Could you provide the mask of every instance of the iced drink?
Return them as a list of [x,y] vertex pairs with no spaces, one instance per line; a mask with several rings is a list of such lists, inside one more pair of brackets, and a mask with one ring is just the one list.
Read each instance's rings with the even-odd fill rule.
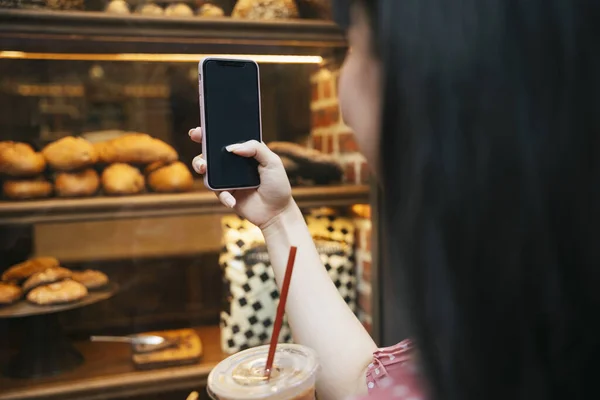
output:
[[315,384],[318,365],[316,354],[313,350],[304,346],[292,344],[278,344],[270,380],[265,379],[264,370],[268,353],[268,346],[262,346],[240,352],[229,357],[216,366],[211,372],[208,378],[208,392],[212,399],[219,400],[253,400],[257,399],[274,400],[315,400]]

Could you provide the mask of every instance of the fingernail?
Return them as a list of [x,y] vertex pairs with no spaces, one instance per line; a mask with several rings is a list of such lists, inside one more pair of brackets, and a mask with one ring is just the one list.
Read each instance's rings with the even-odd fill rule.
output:
[[240,148],[242,146],[239,144],[233,144],[225,147],[228,152],[232,152]]
[[192,134],[200,131],[200,127],[195,127],[197,128],[190,129],[188,133],[189,136],[193,135]]
[[200,172],[200,169],[203,163],[201,159],[194,159],[192,163],[194,168],[197,172]]
[[228,196],[225,200],[225,203],[227,207],[232,208],[235,206],[235,200],[233,198],[229,197]]
[[188,136],[191,136],[195,129],[190,129],[188,132]]

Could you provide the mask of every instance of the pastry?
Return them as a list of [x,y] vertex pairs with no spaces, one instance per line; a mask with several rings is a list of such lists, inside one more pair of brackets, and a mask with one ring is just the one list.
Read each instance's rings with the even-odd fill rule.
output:
[[20,299],[22,295],[22,289],[18,286],[14,284],[10,283],[0,283],[0,305],[6,305],[11,304]]
[[59,266],[59,261],[53,257],[37,257],[25,261],[15,265],[6,270],[2,275],[2,281],[9,282],[19,282],[28,278],[32,275],[45,269]]
[[198,9],[197,13],[199,16],[208,17],[223,17],[225,14],[223,9],[213,4],[207,3],[208,4],[204,4]]
[[87,270],[83,271],[73,271],[71,279],[84,285],[86,288],[91,290],[100,288],[108,284],[109,280],[106,274],[100,271],[94,270]]
[[43,155],[35,151],[29,144],[9,141],[4,141],[0,143],[0,173],[11,176],[18,177],[31,176],[39,174],[45,170],[46,162]]
[[97,172],[93,169],[89,168],[78,172],[62,172],[57,174],[55,180],[55,191],[57,196],[62,197],[67,197],[90,196],[97,192],[100,185],[100,179]]
[[71,270],[59,266],[55,266],[46,269],[42,271],[37,272],[29,277],[23,284],[23,290],[26,292],[39,286],[56,282],[69,278],[72,274]]
[[95,147],[100,153],[100,160],[105,163],[109,164],[114,163],[146,164],[158,161],[169,162],[176,161],[178,157],[177,153],[173,147],[162,141],[142,133],[132,133],[113,139],[109,141],[96,144]]
[[130,14],[130,11],[129,6],[127,2],[123,0],[112,0],[107,6],[105,10],[107,13],[124,15],[129,14]]
[[[339,163],[333,156],[326,154],[314,149],[310,149],[295,143],[285,142],[271,142],[267,146],[282,159],[286,161],[284,165],[291,181],[321,184],[327,184],[341,182],[343,175],[343,169]],[[287,168],[288,165],[294,168]]]
[[168,16],[186,17],[194,15],[193,10],[186,4],[182,3],[178,3],[176,4],[172,4],[168,6],[165,10],[165,15]]
[[17,200],[40,198],[48,197],[52,192],[53,188],[51,183],[41,178],[35,179],[11,180],[4,181],[3,186],[3,193],[5,197]]
[[41,151],[49,166],[60,171],[70,171],[90,166],[94,164],[98,161],[98,156],[93,144],[81,137],[76,137],[68,136],[49,144]]
[[146,4],[141,5],[136,9],[136,13],[143,15],[152,16],[160,16],[164,14],[164,12],[163,8],[153,3],[148,3]]
[[151,171],[147,177],[148,185],[153,191],[160,192],[180,192],[192,190],[193,185],[193,177],[188,168],[181,162],[178,161],[158,168],[152,168],[156,164],[151,164],[148,169]]
[[105,193],[112,195],[117,195],[136,194],[141,192],[144,188],[145,184],[144,177],[138,169],[127,164],[119,163],[115,163],[106,168],[103,172],[102,177],[102,185]]
[[40,286],[30,291],[27,296],[27,300],[38,305],[48,305],[61,304],[73,302],[83,299],[88,293],[87,288],[83,285],[70,279],[67,279],[62,281],[46,285]]
[[298,18],[298,10],[294,1],[295,0],[239,0],[236,4],[232,13],[232,17],[251,19],[283,19]]

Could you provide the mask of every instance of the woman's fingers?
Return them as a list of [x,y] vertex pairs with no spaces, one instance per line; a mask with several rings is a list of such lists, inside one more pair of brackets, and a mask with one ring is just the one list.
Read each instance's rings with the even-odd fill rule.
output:
[[230,192],[226,191],[223,191],[218,193],[218,197],[221,202],[226,206],[230,208],[234,208],[236,204],[236,200],[235,198]]
[[195,127],[197,128],[190,129],[188,133],[188,134],[193,141],[198,143],[202,143],[202,132],[200,127]]
[[193,159],[192,164],[193,168],[198,174],[202,174],[202,175],[206,173],[206,162],[203,157],[202,155],[198,155]]
[[226,150],[237,155],[250,158],[254,158],[258,161],[261,166],[266,167],[270,164],[275,162],[279,159],[264,143],[252,140],[244,143],[233,144],[226,147]]

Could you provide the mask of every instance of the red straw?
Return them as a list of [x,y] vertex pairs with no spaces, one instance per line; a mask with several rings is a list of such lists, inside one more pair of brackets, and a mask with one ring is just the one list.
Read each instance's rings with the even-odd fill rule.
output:
[[288,293],[297,249],[294,245],[290,249],[288,260],[278,306],[271,339],[267,361],[265,368],[265,376],[269,381],[273,365],[276,348],[283,320]]

